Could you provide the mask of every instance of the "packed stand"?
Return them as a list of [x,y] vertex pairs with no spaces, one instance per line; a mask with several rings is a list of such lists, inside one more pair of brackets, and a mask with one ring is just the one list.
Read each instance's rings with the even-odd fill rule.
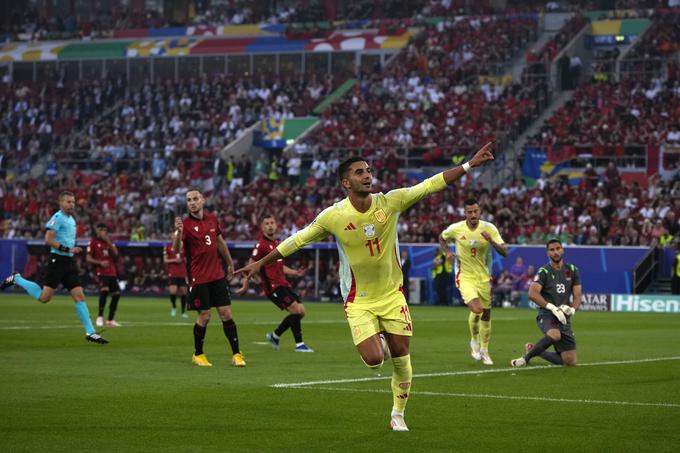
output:
[[657,12],[653,18],[653,22],[643,36],[634,46],[626,57],[628,59],[637,60],[652,58],[662,58],[667,57],[676,52],[680,47],[680,9],[673,10],[665,10]]
[[653,22],[621,63],[621,71],[629,77],[638,77],[642,78],[662,75],[667,60],[680,49],[680,8],[668,10],[657,10],[653,17]]
[[[588,168],[579,186],[571,186],[565,181],[540,181],[532,189],[517,181],[506,187],[490,189],[458,185],[432,195],[410,209],[400,218],[399,233],[401,242],[434,243],[445,226],[463,218],[462,204],[464,199],[474,196],[478,199],[486,218],[498,226],[507,242],[521,244],[541,244],[549,236],[558,236],[566,243],[597,245],[666,245],[678,236],[680,213],[680,167],[676,168],[675,179],[665,182],[653,176],[647,188],[634,184],[624,184],[617,167],[612,164],[603,170]],[[176,215],[185,212],[184,193],[215,171],[204,164],[197,179],[192,179],[190,170],[180,167],[174,169],[163,179],[155,183],[146,172],[129,175],[124,171],[113,178],[73,171],[53,181],[0,182],[0,197],[3,221],[0,227],[2,237],[43,238],[45,223],[55,209],[54,201],[60,188],[76,188],[78,237],[87,238],[91,225],[101,222],[109,224],[112,238],[136,240],[166,239]],[[275,213],[282,236],[288,236],[309,224],[321,210],[345,196],[336,181],[337,159],[330,159],[323,181],[310,174],[302,186],[292,177],[273,177],[257,162],[240,183],[230,186],[225,179],[216,182],[213,191],[209,193],[209,206],[219,214],[224,237],[230,240],[251,241],[258,235],[260,218],[266,213]],[[375,170],[375,190],[384,192],[390,189],[415,184],[402,173],[390,170],[379,159],[368,159]],[[286,174],[283,166],[279,173]]]
[[646,81],[626,80],[620,82],[608,81],[593,81],[579,87],[572,98],[546,121],[541,129],[530,141],[528,145],[550,148],[561,147],[564,156],[573,156],[579,153],[589,152],[596,156],[615,156],[624,157],[632,153],[634,148],[642,147],[644,151],[647,145],[656,145],[667,142],[674,143],[678,141],[678,124],[680,124],[680,83],[676,73],[671,79],[662,80],[657,78]]
[[384,2],[364,1],[338,4],[330,8],[322,1],[293,0],[280,2],[265,2],[249,0],[197,2],[195,15],[184,22],[175,20],[161,10],[151,9],[138,10],[128,7],[114,6],[108,9],[96,9],[86,8],[64,14],[57,12],[47,13],[32,6],[28,8],[17,7],[10,11],[9,19],[0,24],[0,38],[4,41],[39,41],[43,40],[98,39],[112,38],[115,31],[188,26],[215,27],[219,26],[266,23],[273,24],[308,24],[312,28],[323,23],[326,28],[332,26],[332,21],[372,20],[409,18],[419,13],[428,2],[422,0],[409,2],[394,0]]
[[175,82],[169,80],[153,83],[149,82],[129,90],[116,110],[96,123],[74,148],[56,156],[59,162],[72,162],[84,169],[96,169],[110,174],[122,169],[151,170],[153,179],[160,180],[170,168],[178,164],[178,160],[194,159],[198,158],[212,162],[216,152],[243,134],[245,130],[257,121],[269,119],[277,120],[307,115],[321,100],[335,89],[335,81],[331,74],[319,79],[314,75],[307,76],[237,77],[218,75],[212,78],[204,76]]
[[0,36],[5,41],[34,41],[57,40],[70,40],[81,39],[85,40],[111,38],[114,30],[143,29],[164,27],[173,25],[165,20],[159,12],[151,9],[140,11],[129,8],[122,8],[114,7],[110,9],[91,12],[89,8],[84,14],[70,13],[64,14],[57,12],[47,16],[33,6],[26,9],[18,7],[10,13],[11,18],[0,31]]
[[27,171],[38,158],[46,155],[56,149],[70,145],[71,134],[87,125],[91,119],[105,112],[107,108],[113,106],[124,92],[126,84],[123,79],[108,78],[99,80],[70,81],[62,69],[55,74],[52,80],[38,83],[25,83],[7,84],[0,88],[0,153],[6,161],[4,167],[9,168],[17,168],[21,172]]
[[530,18],[483,17],[444,22],[431,26],[404,50],[397,59],[380,72],[366,73],[352,91],[335,103],[323,114],[321,128],[306,141],[310,149],[325,156],[338,149],[391,150],[416,149],[418,164],[423,157],[427,163],[438,163],[447,147],[455,149],[457,154],[465,154],[478,143],[494,139],[498,131],[516,133],[528,125],[546,99],[545,87],[542,83],[505,85],[498,77],[490,77],[477,84],[479,75],[494,75],[496,66],[525,46],[535,33],[536,21]]
[[554,37],[550,41],[545,44],[537,54],[530,52],[527,56],[527,63],[531,64],[536,62],[553,61],[557,56],[583,28],[588,23],[588,19],[580,14],[576,14],[570,19],[564,25]]
[[402,30],[413,24],[420,24],[423,17],[440,16],[447,17],[498,14],[508,15],[571,10],[578,8],[578,2],[546,2],[537,0],[522,0],[498,9],[490,0],[484,0],[470,3],[464,0],[421,0],[405,2],[400,0],[379,1],[365,0],[353,2],[326,2],[319,0],[293,0],[274,2],[246,0],[227,1],[195,2],[195,15],[185,20],[178,20],[162,10],[152,9],[139,10],[115,5],[107,9],[94,9],[86,7],[64,13],[39,10],[32,6],[28,8],[17,7],[9,12],[9,19],[0,25],[0,38],[4,41],[25,41],[112,38],[117,31],[189,26],[206,27],[248,24],[289,24],[292,36],[317,36],[335,28],[375,28],[383,30]]

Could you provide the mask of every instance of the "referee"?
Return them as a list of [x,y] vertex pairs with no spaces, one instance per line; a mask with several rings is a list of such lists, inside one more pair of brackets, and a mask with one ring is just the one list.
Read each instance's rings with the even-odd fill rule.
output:
[[50,301],[57,287],[61,284],[69,291],[75,303],[75,312],[85,328],[87,341],[99,344],[109,343],[95,331],[89,313],[73,256],[82,252],[81,248],[76,246],[76,223],[73,215],[75,207],[75,195],[69,191],[62,191],[58,199],[60,209],[50,219],[46,225],[45,243],[50,247],[50,254],[44,281],[45,285],[41,288],[37,283],[24,279],[19,273],[15,273],[6,278],[0,285],[0,289],[4,289],[13,285],[17,285],[24,289],[30,296],[42,303],[46,303]]

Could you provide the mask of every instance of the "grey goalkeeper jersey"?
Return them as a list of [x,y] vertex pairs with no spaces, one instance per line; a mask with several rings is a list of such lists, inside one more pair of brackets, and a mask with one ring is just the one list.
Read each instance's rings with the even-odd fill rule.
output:
[[[549,263],[541,267],[534,278],[534,282],[539,283],[542,287],[540,295],[546,300],[556,306],[564,305],[572,305],[570,301],[572,294],[573,287],[581,284],[579,271],[576,265],[564,263],[560,270],[556,269]],[[544,311],[550,311],[543,308],[540,309]]]

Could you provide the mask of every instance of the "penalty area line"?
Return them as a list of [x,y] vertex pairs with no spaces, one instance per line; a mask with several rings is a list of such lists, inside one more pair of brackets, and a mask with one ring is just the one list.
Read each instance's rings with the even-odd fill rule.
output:
[[[411,391],[410,395],[435,396],[466,398],[491,399],[508,400],[550,402],[569,403],[598,405],[641,406],[646,407],[676,408],[680,408],[680,404],[672,403],[639,402],[580,399],[554,398],[547,397],[507,395],[458,393],[423,391]],[[392,394],[391,390],[371,389],[353,389],[338,387],[308,386],[294,388],[309,390],[337,391],[342,392],[383,393],[387,393]]]
[[[554,369],[558,367],[552,365],[543,365],[539,366],[534,366],[518,368],[506,368],[458,371],[416,374],[412,378],[444,377],[448,376],[471,375],[516,372],[523,372],[547,369]],[[391,375],[389,376],[384,376],[357,378],[326,380],[311,381],[292,383],[284,383],[272,384],[271,387],[276,388],[291,388],[306,387],[320,385],[351,383],[391,380]],[[579,364],[578,367],[597,366],[622,365],[666,361],[671,361],[680,360],[680,356],[614,361],[596,362]]]

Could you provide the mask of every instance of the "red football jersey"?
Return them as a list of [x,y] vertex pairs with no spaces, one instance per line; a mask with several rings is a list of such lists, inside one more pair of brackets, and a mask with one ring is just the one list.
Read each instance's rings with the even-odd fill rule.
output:
[[189,274],[188,281],[190,286],[216,281],[225,277],[224,265],[217,248],[217,237],[221,235],[221,231],[217,217],[213,214],[204,210],[202,220],[189,215],[183,219],[183,239],[185,257]]
[[187,275],[187,271],[186,262],[183,255],[181,251],[177,253],[174,252],[172,248],[172,244],[167,244],[164,248],[164,254],[167,258],[172,259],[180,258],[180,262],[176,263],[167,263],[166,268],[168,277],[173,278],[185,278]]
[[[260,276],[265,294],[269,296],[273,293],[276,288],[284,286],[291,287],[285,276],[283,259],[279,259],[263,267],[260,271]],[[259,261],[267,255],[279,245],[279,240],[272,241],[263,236],[258,241],[252,253],[253,261]]]
[[95,260],[108,262],[106,266],[95,266],[95,271],[97,276],[116,277],[117,275],[114,259],[110,254],[108,243],[96,238],[92,238],[89,243],[87,249],[87,253],[91,255]]

